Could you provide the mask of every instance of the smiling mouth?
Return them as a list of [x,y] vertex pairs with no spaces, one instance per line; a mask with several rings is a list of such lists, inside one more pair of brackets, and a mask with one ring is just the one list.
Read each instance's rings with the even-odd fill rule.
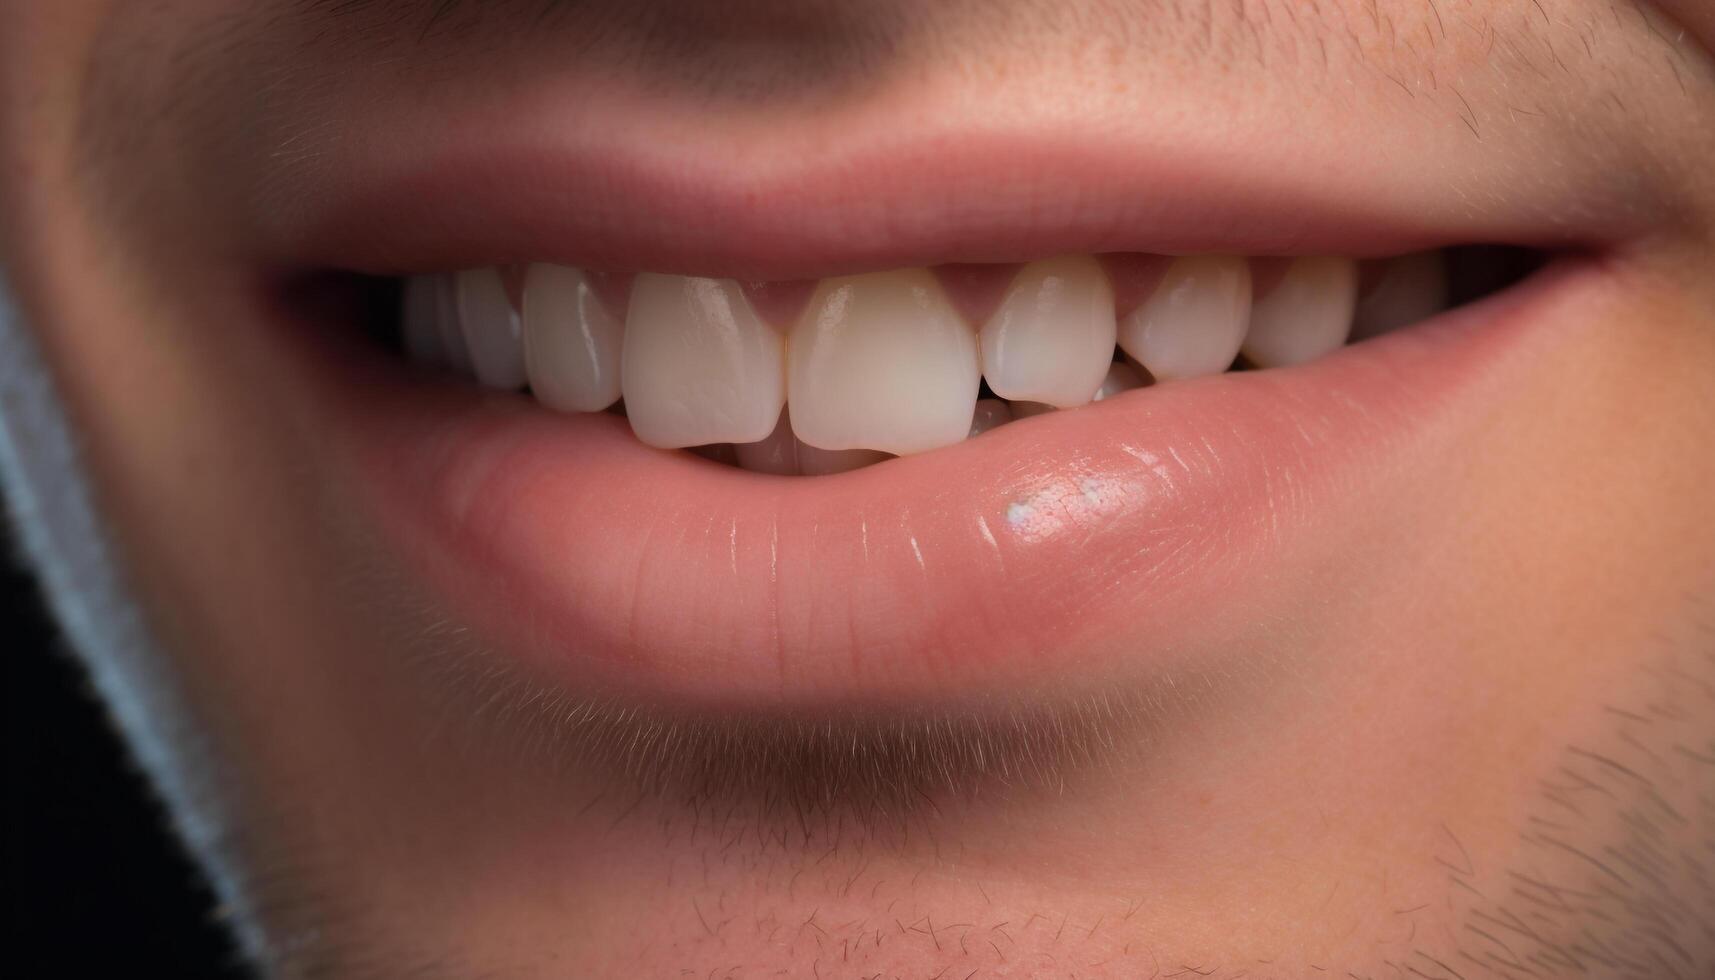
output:
[[1228,256],[1072,255],[1017,265],[956,265],[777,283],[653,274],[615,275],[544,263],[411,278],[405,285],[400,326],[404,353],[420,364],[441,366],[497,391],[527,390],[544,408],[564,412],[618,411],[642,443],[662,449],[692,449],[711,459],[775,475],[827,475],[950,446],[1020,418],[1084,406],[1147,386],[1219,374],[1238,366],[1276,368],[1311,362],[1353,341],[1381,336],[1444,312],[1453,298],[1446,253],[1438,250],[1362,264],[1337,256],[1253,260]]
[[[1344,511],[1368,509],[1380,477],[1409,463],[1497,368],[1524,356],[1548,308],[1598,281],[1588,260],[1569,254],[1537,272],[1537,252],[1476,246],[1383,259],[1073,256],[1009,265],[927,267],[778,284],[648,273],[617,275],[540,262],[409,277],[390,316],[394,350],[318,344],[312,371],[375,520],[450,611],[514,666],[574,691],[741,710],[992,698],[1057,684],[1077,688],[1182,661],[1215,639],[1211,614],[1308,561]],[[1130,638],[1140,622],[1171,643],[1141,651]]]

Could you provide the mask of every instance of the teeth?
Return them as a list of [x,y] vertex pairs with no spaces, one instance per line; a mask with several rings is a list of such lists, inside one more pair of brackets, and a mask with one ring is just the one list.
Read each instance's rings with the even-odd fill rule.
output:
[[1130,390],[1143,387],[1144,383],[1135,369],[1125,363],[1111,363],[1105,377],[1091,400],[1100,401]]
[[976,404],[973,418],[968,436],[973,437],[1011,421],[1014,417],[1011,407],[1005,401],[997,399],[979,399]]
[[660,448],[678,448],[723,442],[742,443],[761,441],[773,430],[784,402],[782,338],[756,316],[735,281],[644,273],[633,284],[621,362],[621,386],[630,423],[639,440]]
[[565,412],[599,412],[616,402],[621,395],[620,358],[624,334],[623,324],[599,301],[585,275],[575,268],[535,263],[527,270],[523,291],[523,342],[526,372],[534,396],[546,406]]
[[462,271],[456,275],[455,290],[458,316],[476,378],[482,385],[503,390],[517,390],[525,384],[525,375],[520,318],[514,310],[499,270],[491,268]]
[[824,280],[792,331],[788,364],[792,425],[800,440],[823,449],[869,449],[898,454],[923,452],[963,440],[968,434],[980,381],[980,362],[976,339],[927,270],[917,269]]
[[1214,256],[1188,256],[1174,260],[1149,298],[1126,319],[1119,332],[1119,345],[1160,381],[1202,376],[1227,371],[1237,355],[1251,317],[1252,286],[1249,262],[1241,258]]
[[[750,284],[758,300],[783,326],[770,326],[744,287],[732,280],[645,273],[626,279],[545,263],[529,265],[514,282],[510,266],[406,278],[401,299],[401,336],[408,358],[474,376],[485,386],[513,391],[526,384],[547,408],[568,412],[613,412],[627,418],[640,441],[658,448],[684,449],[757,472],[800,475],[836,473],[958,442],[1015,420],[1098,401],[1160,381],[1220,373],[1240,354],[1264,369],[1310,361],[1354,339],[1387,332],[1433,315],[1447,306],[1449,289],[1444,252],[1425,252],[1364,266],[1336,256],[1256,260],[1222,256],[1144,257],[1139,275],[1121,274],[1124,256],[1068,256],[1017,266],[916,268],[806,282]],[[1121,283],[1127,316],[1117,324],[1115,281]],[[976,399],[985,375],[997,398]]]
[[1385,262],[1375,283],[1359,300],[1356,308],[1351,339],[1357,340],[1376,336],[1428,319],[1448,306],[1448,282],[1444,252],[1430,251],[1396,258]]
[[1090,256],[1071,256],[1028,264],[1017,275],[1001,304],[980,332],[983,372],[992,391],[1004,398],[1037,401],[1061,407],[1085,405],[1101,385],[1112,358],[1116,335],[1112,286],[1099,263]]
[[445,356],[439,324],[439,276],[415,276],[407,279],[404,286],[401,317],[403,345],[409,360],[424,363],[441,363]]
[[1260,367],[1278,367],[1304,363],[1337,349],[1345,342],[1351,326],[1357,287],[1356,263],[1346,258],[1310,257],[1293,260],[1273,289],[1253,302],[1249,330],[1242,347],[1246,357]]

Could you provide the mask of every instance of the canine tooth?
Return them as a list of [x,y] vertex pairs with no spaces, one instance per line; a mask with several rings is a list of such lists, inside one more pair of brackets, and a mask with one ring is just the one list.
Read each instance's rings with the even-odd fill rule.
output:
[[973,437],[1014,420],[1011,407],[1003,400],[986,398],[977,400],[969,434]]
[[1116,336],[1113,291],[1102,266],[1091,256],[1069,256],[1031,263],[1019,271],[998,308],[980,330],[983,372],[991,389],[1002,398],[1033,400],[1066,408],[1087,403],[1101,384],[1112,357]]
[[1448,307],[1448,282],[1444,252],[1436,250],[1398,257],[1385,262],[1372,286],[1358,299],[1351,338],[1355,340],[1377,336],[1427,319]]
[[442,363],[444,356],[438,320],[438,288],[436,276],[412,276],[405,280],[401,302],[401,330],[403,346],[409,360],[424,363]]
[[1345,342],[1351,326],[1356,297],[1357,277],[1356,264],[1352,259],[1331,257],[1307,257],[1294,260],[1283,273],[1277,286],[1253,302],[1249,329],[1241,350],[1258,367],[1280,367],[1307,362],[1335,350]]
[[523,343],[527,378],[536,399],[548,407],[567,412],[597,412],[611,405],[621,397],[620,360],[624,326],[599,299],[586,276],[577,268],[535,263],[526,272],[523,290]]
[[525,375],[520,318],[513,308],[499,270],[492,267],[460,271],[456,277],[455,291],[459,320],[477,380],[485,386],[505,390],[515,390],[525,385]]
[[822,449],[869,449],[898,454],[923,452],[963,440],[968,434],[980,381],[980,361],[976,337],[951,305],[929,271],[916,269],[829,279],[822,282],[792,332],[789,348],[789,388],[793,431],[803,442]]
[[756,316],[735,281],[647,273],[638,275],[632,288],[621,360],[621,387],[631,427],[642,442],[661,448],[680,448],[720,442],[744,443],[762,440],[774,429],[784,402],[783,339]]
[[1248,260],[1223,256],[1185,256],[1171,262],[1153,292],[1121,325],[1118,344],[1156,379],[1161,381],[1221,373],[1230,367],[1244,339],[1251,315],[1252,283]]
[[1100,401],[1130,390],[1143,387],[1143,382],[1134,368],[1125,363],[1111,363],[1105,378],[1093,397],[1091,401]]

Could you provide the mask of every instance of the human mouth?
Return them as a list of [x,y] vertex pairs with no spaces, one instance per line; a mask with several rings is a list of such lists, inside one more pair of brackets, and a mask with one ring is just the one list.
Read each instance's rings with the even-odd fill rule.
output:
[[1457,250],[1374,261],[1101,254],[989,267],[923,267],[785,284],[651,273],[618,275],[541,262],[408,278],[399,320],[404,358],[338,343],[316,346],[305,376],[331,415],[330,438],[363,493],[363,509],[450,613],[514,667],[579,695],[609,694],[746,710],[1009,697],[1022,689],[1111,683],[1116,676],[1160,670],[1233,642],[1228,632],[1282,599],[1280,582],[1336,532],[1343,512],[1374,510],[1384,474],[1401,472],[1494,375],[1520,363],[1553,308],[1602,281],[1576,256],[1473,303],[1459,270],[1494,258]]
[[[745,710],[1031,698],[1051,688],[1087,690],[1246,656],[1279,640],[1271,625],[1317,605],[1342,547],[1421,512],[1458,444],[1540,360],[1564,311],[1597,302],[1612,278],[1600,257],[1632,235],[1626,212],[1595,209],[1588,228],[1542,219],[1522,195],[1475,216],[1451,192],[1333,142],[1305,141],[1312,163],[1288,168],[1214,144],[1111,138],[1043,119],[950,130],[766,126],[742,139],[642,106],[625,113],[597,99],[539,106],[541,126],[485,114],[432,125],[377,118],[374,139],[335,145],[298,187],[303,205],[258,231],[263,265],[405,283],[402,357],[362,344],[305,344],[304,401],[324,408],[331,472],[416,585],[490,657],[558,691]],[[1512,243],[1511,256],[1555,255],[1542,271],[1474,289],[1470,272],[1500,265],[1486,243]],[[1341,160],[1358,190],[1344,194],[1322,176]]]

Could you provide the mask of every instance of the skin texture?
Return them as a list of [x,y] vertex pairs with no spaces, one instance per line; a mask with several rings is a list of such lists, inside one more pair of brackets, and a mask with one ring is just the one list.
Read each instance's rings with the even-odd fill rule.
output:
[[[1699,2],[1645,6],[1578,0],[1513,3],[901,3],[555,4],[81,2],[0,6],[0,239],[9,286],[62,389],[100,505],[160,651],[128,684],[174,695],[162,778],[192,788],[176,797],[238,909],[252,955],[284,977],[719,976],[1699,977],[1715,969],[1715,531],[1705,500],[1715,477],[1715,172],[1715,25]],[[323,415],[256,326],[292,265],[308,178],[357,165],[348,135],[392,111],[405,91],[465,122],[483,98],[526,107],[597,96],[653,108],[644,129],[703,118],[793,142],[891,112],[913,120],[957,116],[979,90],[1028,114],[1062,105],[1160,109],[1138,124],[1195,128],[1202,114],[1234,113],[1365,135],[1406,169],[1434,170],[1469,214],[1507,213],[1598,255],[1603,283],[1591,302],[1556,306],[1557,330],[1446,419],[1435,466],[1361,487],[1306,566],[1243,608],[1211,609],[1213,655],[1161,697],[1121,690],[1109,715],[1032,690],[979,719],[848,718],[835,736],[775,718],[657,716],[495,673],[474,634],[378,539],[332,461]],[[982,772],[973,745],[1015,752],[1017,772]],[[1047,751],[1016,751],[1052,717],[1072,722]],[[944,760],[937,768],[901,762],[913,746]]]

